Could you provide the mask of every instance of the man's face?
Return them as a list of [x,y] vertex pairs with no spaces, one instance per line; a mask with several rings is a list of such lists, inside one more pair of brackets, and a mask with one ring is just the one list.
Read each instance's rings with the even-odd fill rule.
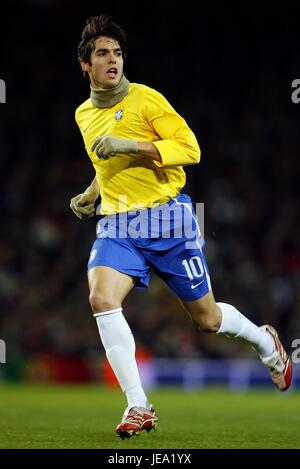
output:
[[110,37],[102,36],[95,40],[95,49],[92,53],[90,59],[91,65],[81,62],[82,69],[88,73],[92,87],[100,89],[107,89],[115,87],[119,82],[123,73],[123,60],[122,51],[118,42]]

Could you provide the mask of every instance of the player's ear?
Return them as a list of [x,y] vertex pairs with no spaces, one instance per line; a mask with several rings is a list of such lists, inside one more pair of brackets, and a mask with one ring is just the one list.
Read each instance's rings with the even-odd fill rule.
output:
[[90,68],[90,65],[82,60],[80,60],[80,65],[83,72],[89,72]]

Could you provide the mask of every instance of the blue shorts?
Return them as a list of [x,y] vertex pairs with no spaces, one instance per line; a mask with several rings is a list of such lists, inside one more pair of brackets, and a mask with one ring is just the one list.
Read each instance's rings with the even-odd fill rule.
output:
[[166,282],[170,289],[183,301],[192,301],[200,298],[211,290],[211,284],[207,265],[202,251],[204,244],[190,197],[184,194],[179,194],[176,198],[167,203],[151,208],[138,211],[106,216],[97,223],[97,237],[92,247],[88,264],[88,271],[96,266],[107,266],[137,279],[136,288],[148,288],[151,269]]

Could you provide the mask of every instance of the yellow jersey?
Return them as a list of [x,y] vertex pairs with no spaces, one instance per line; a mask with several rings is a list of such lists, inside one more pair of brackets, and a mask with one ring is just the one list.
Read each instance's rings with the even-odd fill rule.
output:
[[[162,94],[147,86],[140,84],[130,83],[128,93],[121,101],[111,108],[96,108],[89,98],[76,109],[75,118],[83,138],[86,150],[95,169],[101,197],[101,214],[106,215],[131,211],[143,208],[147,208],[162,204],[174,198],[181,190],[185,184],[186,178],[182,165],[197,164],[200,160],[200,149],[195,136],[185,121],[172,107]],[[152,142],[157,148],[161,156],[162,163],[138,154],[118,154],[106,160],[99,159],[95,153],[90,151],[91,145],[96,138],[105,135],[109,135],[120,138]]]

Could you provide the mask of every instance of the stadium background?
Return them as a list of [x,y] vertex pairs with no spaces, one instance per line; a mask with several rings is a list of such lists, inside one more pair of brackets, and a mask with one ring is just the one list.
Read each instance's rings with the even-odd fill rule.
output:
[[[234,304],[257,324],[271,322],[280,332],[289,352],[294,338],[300,338],[299,175],[299,126],[300,106],[291,102],[291,82],[300,75],[297,46],[299,37],[297,18],[291,9],[261,8],[249,10],[245,5],[231,9],[224,5],[200,7],[163,2],[132,5],[128,2],[99,3],[72,1],[33,1],[10,2],[1,18],[1,79],[5,80],[7,88],[7,103],[0,106],[0,215],[0,337],[6,341],[7,363],[0,368],[0,379],[51,382],[110,380],[95,322],[90,312],[85,271],[90,248],[95,234],[95,218],[81,223],[69,209],[69,199],[83,190],[94,175],[74,120],[74,110],[88,96],[89,84],[82,76],[77,61],[77,47],[85,18],[104,12],[114,15],[127,32],[129,56],[125,65],[125,74],[130,81],[144,83],[162,92],[180,114],[184,116],[198,138],[203,153],[200,165],[186,168],[188,182],[185,189],[195,202],[205,202],[206,253],[216,299]],[[136,338],[139,357],[149,364],[152,359],[196,359],[198,364],[212,358],[217,366],[224,359],[253,359],[253,351],[241,343],[197,332],[177,300],[154,275],[149,292],[133,292],[125,301],[124,310]],[[176,384],[182,378],[172,376]]]

